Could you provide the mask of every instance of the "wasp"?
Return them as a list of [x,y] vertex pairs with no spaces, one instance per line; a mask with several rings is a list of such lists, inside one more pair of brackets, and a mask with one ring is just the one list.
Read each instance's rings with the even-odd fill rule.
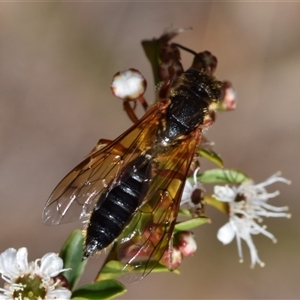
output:
[[45,206],[43,213],[43,221],[47,224],[56,225],[88,217],[85,238],[83,260],[100,251],[114,244],[117,249],[119,260],[124,263],[124,269],[130,269],[141,270],[143,277],[149,273],[169,248],[180,205],[181,197],[189,169],[202,137],[202,131],[209,125],[210,116],[221,96],[221,83],[205,70],[190,68],[175,79],[168,83],[170,87],[168,93],[155,104],[140,120],[112,142],[95,150],[69,173],[62,180],[53,191]]

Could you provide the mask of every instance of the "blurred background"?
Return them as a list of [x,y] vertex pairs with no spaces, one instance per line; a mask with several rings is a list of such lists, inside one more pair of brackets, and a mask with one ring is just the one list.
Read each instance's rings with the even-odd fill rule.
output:
[[[208,138],[216,143],[215,150],[222,155],[226,167],[241,169],[259,183],[279,170],[293,185],[277,184],[268,188],[270,192],[280,189],[281,193],[272,203],[279,206],[288,205],[292,214],[292,219],[266,219],[267,228],[279,239],[277,244],[260,235],[254,238],[260,257],[267,265],[263,268],[257,266],[251,271],[248,247],[244,245],[245,262],[240,265],[235,241],[224,247],[216,238],[217,231],[227,220],[225,216],[212,209],[206,210],[213,223],[195,231],[199,249],[192,258],[185,259],[180,269],[181,275],[169,273],[151,274],[142,281],[128,287],[129,291],[121,299],[276,299],[299,298],[300,254],[299,188],[300,124],[300,3],[262,3],[122,2],[114,3],[102,2],[44,3],[40,1],[28,3],[0,3],[0,238],[0,251],[13,247],[28,247],[30,261],[42,256],[49,251],[58,252],[71,230],[81,227],[81,222],[51,227],[44,225],[41,220],[41,212],[50,193],[63,176],[85,157],[99,138],[113,139],[131,125],[122,108],[122,102],[111,95],[110,88],[111,78],[118,71],[133,67],[141,71],[148,81],[147,99],[152,102],[154,91],[151,69],[140,45],[141,40],[160,36],[165,29],[171,26],[175,28],[193,27],[193,31],[187,31],[174,40],[196,51],[210,50],[219,60],[216,76],[221,80],[229,79],[237,91],[238,105],[235,111],[218,115],[216,124],[208,131]],[[91,259],[82,284],[91,281],[102,264],[102,256]],[[183,64],[187,69],[194,57],[183,52]],[[204,163],[203,168],[215,166]]]

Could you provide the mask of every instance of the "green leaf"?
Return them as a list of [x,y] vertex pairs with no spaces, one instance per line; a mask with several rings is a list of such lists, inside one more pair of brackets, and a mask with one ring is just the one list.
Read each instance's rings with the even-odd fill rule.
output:
[[187,208],[180,208],[178,214],[180,216],[193,218],[192,217],[190,210]]
[[219,201],[215,198],[211,196],[206,195],[204,198],[205,203],[217,209],[221,212],[228,215],[229,213],[229,207],[228,203],[220,201]]
[[84,299],[85,300],[90,299],[88,300],[110,299],[119,296],[123,294],[127,291],[124,285],[123,285],[119,282],[115,280],[105,280],[94,283],[85,285],[76,290],[72,293],[72,299],[80,300]]
[[207,223],[210,223],[210,219],[206,217],[198,217],[200,218],[195,218],[185,221],[181,222],[176,224],[174,230],[175,232],[182,231],[188,231],[192,229]]
[[201,147],[197,152],[200,156],[204,157],[212,162],[216,164],[220,167],[223,167],[223,162],[221,158],[217,153],[212,150],[207,148],[203,148]]
[[[128,271],[128,268],[125,272],[124,269],[125,265],[122,263],[118,261],[114,260],[110,260],[109,262],[105,264],[101,270],[101,271],[95,279],[96,282],[111,279],[113,279],[123,275],[126,275],[126,273],[138,273],[146,271],[142,268],[135,270],[132,266],[132,270]],[[153,264],[149,263],[149,271],[151,268],[151,272],[169,272],[170,270],[165,266],[159,263],[153,262],[151,263]],[[175,273],[179,274],[179,270],[176,269],[172,271],[176,272]]]
[[122,263],[118,261],[114,260],[111,260],[103,266],[100,273],[98,275],[95,279],[95,281],[100,281],[109,279],[113,279],[118,277],[122,275],[122,271],[125,265]]
[[142,46],[145,53],[151,65],[154,78],[155,85],[159,83],[160,81],[158,77],[158,68],[160,63],[159,54],[160,49],[162,44],[161,40],[157,39],[152,39],[154,40],[146,40],[142,41]]
[[83,236],[81,230],[78,229],[72,232],[68,238],[63,246],[59,255],[64,261],[64,268],[68,268],[72,269],[63,273],[69,283],[71,291],[75,287],[83,272],[87,261],[82,261],[83,251]]
[[173,269],[171,270],[167,267],[166,266],[159,263],[158,262],[154,268],[153,268],[151,272],[155,273],[166,272],[171,272],[176,274],[180,274],[180,273],[179,269]]
[[202,173],[197,176],[200,181],[205,184],[209,183],[213,184],[220,183],[234,183],[239,184],[244,182],[250,180],[250,179],[246,174],[236,170],[230,169],[212,169]]

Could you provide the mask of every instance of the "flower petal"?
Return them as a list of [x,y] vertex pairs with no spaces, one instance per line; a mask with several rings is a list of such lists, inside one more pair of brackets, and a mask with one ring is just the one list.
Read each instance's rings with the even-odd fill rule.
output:
[[191,194],[193,190],[193,187],[189,180],[187,179],[185,182],[184,190],[183,191],[181,201],[181,205],[184,204],[189,201]]
[[9,300],[12,298],[7,296],[8,295],[0,294],[0,300]]
[[18,271],[23,273],[29,270],[28,265],[28,253],[27,248],[23,247],[17,251],[16,258],[16,262],[18,266]]
[[46,253],[41,260],[40,271],[42,273],[51,277],[57,276],[62,270],[63,268],[63,261],[57,254],[53,253]]
[[228,222],[220,228],[217,234],[217,236],[218,240],[222,242],[224,244],[228,244],[232,241],[235,236],[235,232],[230,222]]
[[16,264],[16,258],[17,250],[13,248],[10,248],[0,254],[0,273],[10,278],[13,278],[18,275],[17,269],[14,267]]
[[48,292],[45,299],[50,300],[58,299],[61,300],[67,300],[71,298],[71,291],[68,290],[68,289],[61,287],[62,288],[57,288]]
[[227,186],[218,186],[218,185],[214,187],[214,197],[218,199],[217,200],[225,202],[230,202],[234,200],[236,196],[236,191],[231,188],[230,187],[226,185]]

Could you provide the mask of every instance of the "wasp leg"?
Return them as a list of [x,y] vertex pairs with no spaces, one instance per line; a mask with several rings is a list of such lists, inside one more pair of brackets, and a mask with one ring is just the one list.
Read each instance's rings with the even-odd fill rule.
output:
[[136,108],[136,101],[134,101],[133,107],[131,106],[129,102],[131,101],[128,100],[124,100],[123,103],[123,107],[131,121],[135,124],[139,121],[139,119],[136,115],[134,111]]

